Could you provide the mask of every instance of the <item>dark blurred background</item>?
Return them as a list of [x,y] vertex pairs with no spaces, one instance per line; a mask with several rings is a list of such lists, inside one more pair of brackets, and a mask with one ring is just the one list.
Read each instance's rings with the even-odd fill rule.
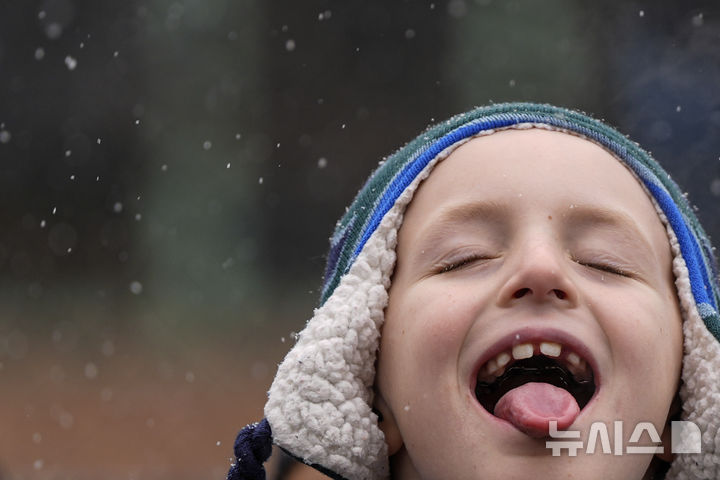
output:
[[720,5],[717,1],[580,2],[567,0],[452,0],[448,1],[134,0],[0,0],[0,479],[169,479],[224,478],[237,429],[261,416],[265,393],[278,363],[316,304],[327,242],[335,223],[374,165],[428,125],[476,105],[513,100],[548,102],[582,110],[610,122],[652,152],[688,192],[712,238],[720,240]]

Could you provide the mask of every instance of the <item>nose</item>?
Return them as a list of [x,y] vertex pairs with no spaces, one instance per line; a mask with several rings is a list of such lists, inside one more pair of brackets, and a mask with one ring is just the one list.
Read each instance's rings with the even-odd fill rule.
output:
[[514,261],[507,264],[510,272],[506,281],[500,290],[498,300],[501,306],[508,306],[522,302],[528,302],[542,304],[553,304],[559,307],[570,308],[578,304],[578,293],[577,288],[570,275],[569,266],[570,259],[558,248],[550,242],[544,243],[537,242],[521,249]]

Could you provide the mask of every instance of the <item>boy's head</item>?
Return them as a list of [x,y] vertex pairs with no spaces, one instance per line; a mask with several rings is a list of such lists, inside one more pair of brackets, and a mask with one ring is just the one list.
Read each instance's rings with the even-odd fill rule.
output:
[[[380,425],[386,435],[394,478],[561,478],[583,471],[583,478],[642,478],[652,455],[628,455],[610,459],[602,454],[554,457],[545,445],[550,419],[558,420],[558,428],[578,430],[586,436],[593,422],[601,421],[611,426],[620,419],[628,426],[650,421],[662,433],[679,383],[682,352],[682,325],[672,270],[672,254],[666,230],[648,196],[630,172],[602,147],[569,134],[538,129],[506,131],[468,141],[438,165],[413,196],[398,234],[397,256],[384,322],[377,365],[375,403],[384,418]],[[629,429],[622,434],[626,443],[633,430]]]
[[[554,107],[529,104],[506,104],[476,109],[432,128],[394,154],[372,175],[337,226],[329,255],[321,304],[280,367],[269,393],[265,422],[242,432],[235,447],[239,460],[228,477],[235,479],[252,467],[246,457],[272,434],[276,445],[336,478],[374,479],[393,478],[488,478],[573,476],[639,479],[649,470],[653,454],[629,453],[627,446],[645,446],[654,432],[663,433],[664,450],[670,450],[670,423],[680,383],[681,419],[696,423],[703,433],[702,454],[676,456],[666,478],[714,478],[720,473],[717,417],[720,413],[718,288],[710,244],[680,190],[646,152],[612,129],[581,114]],[[588,442],[592,429],[604,424],[618,456],[603,454],[603,435],[596,435],[595,454],[587,454],[586,443],[573,455],[554,456],[548,443],[556,421],[561,439]],[[651,426],[640,442],[630,443],[638,425]]]

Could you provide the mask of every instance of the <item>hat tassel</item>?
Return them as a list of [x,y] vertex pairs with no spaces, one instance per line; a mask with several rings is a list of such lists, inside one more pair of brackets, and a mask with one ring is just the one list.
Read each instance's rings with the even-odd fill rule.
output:
[[266,418],[258,423],[248,425],[240,431],[235,441],[234,448],[234,453],[237,458],[235,463],[232,464],[227,476],[227,480],[266,480],[266,475],[263,464],[270,456],[272,452],[272,435],[270,426]]

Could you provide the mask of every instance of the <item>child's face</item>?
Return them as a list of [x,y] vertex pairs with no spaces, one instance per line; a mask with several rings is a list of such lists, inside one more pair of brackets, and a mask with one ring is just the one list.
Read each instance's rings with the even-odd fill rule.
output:
[[[475,393],[479,375],[492,385],[496,376],[488,374],[488,360],[512,357],[513,346],[529,343],[537,357],[544,340],[552,343],[542,347],[548,353],[562,345],[556,364],[577,377],[587,374],[569,353],[573,352],[591,365],[596,387],[592,398],[566,429],[580,431],[585,446],[592,422],[604,422],[614,443],[614,421],[623,420],[623,440],[625,447],[638,422],[650,422],[662,433],[678,385],[682,354],[681,320],[671,268],[672,257],[666,231],[647,195],[626,168],[598,145],[567,134],[537,129],[504,131],[470,141],[441,162],[416,193],[398,235],[398,256],[382,333],[376,380],[377,402],[386,419],[381,423],[390,447],[393,478],[459,479],[512,478],[591,478],[640,479],[646,470],[652,455],[626,454],[619,456],[603,454],[599,438],[595,454],[553,456],[541,434],[528,427],[529,435],[485,409]],[[519,415],[534,402],[516,398],[510,403]],[[516,421],[523,429],[531,420]],[[403,447],[392,431],[395,424]]]

